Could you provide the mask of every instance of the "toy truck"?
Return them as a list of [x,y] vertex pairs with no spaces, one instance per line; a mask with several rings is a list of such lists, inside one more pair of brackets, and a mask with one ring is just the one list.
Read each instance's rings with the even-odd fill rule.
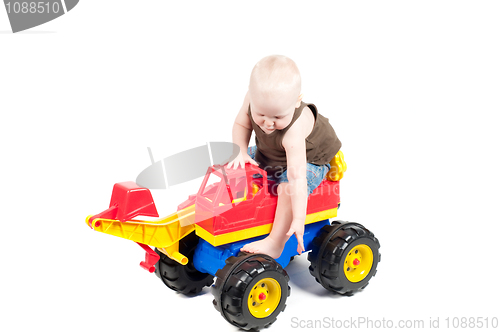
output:
[[[277,198],[272,189],[275,184],[267,178],[266,172],[257,166],[246,164],[245,169],[228,169],[224,166],[216,165],[209,167],[198,192],[179,205],[177,212],[166,217],[153,220],[140,220],[139,216],[159,217],[150,191],[132,182],[122,182],[114,185],[109,208],[99,214],[88,216],[86,222],[93,230],[135,241],[147,252],[140,266],[159,277],[167,287],[183,294],[197,294],[206,286],[212,286],[213,305],[229,323],[246,330],[266,327],[273,323],[284,308],[290,292],[289,277],[284,269],[297,253],[297,240],[295,236],[290,237],[280,257],[275,259],[263,254],[251,254],[239,251],[245,244],[267,236],[271,230],[277,202]],[[339,182],[346,168],[341,151],[331,162],[332,168],[325,180],[309,195],[303,240],[310,264],[310,273],[325,289],[339,294],[350,295],[366,286],[375,273],[380,260],[379,243],[372,232],[358,223],[329,220],[336,217],[340,205]]]

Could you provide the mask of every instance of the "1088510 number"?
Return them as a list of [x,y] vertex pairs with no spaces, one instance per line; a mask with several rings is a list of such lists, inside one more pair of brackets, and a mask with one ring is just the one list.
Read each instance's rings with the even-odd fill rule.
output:
[[5,5],[7,9],[8,14],[14,13],[17,14],[21,13],[26,14],[30,13],[31,14],[53,13],[57,13],[61,10],[59,2],[51,2],[53,3],[47,2],[7,2]]
[[496,317],[448,317],[445,319],[446,323],[446,328],[487,328],[485,329],[491,328],[495,328],[495,329],[499,327],[499,319]]

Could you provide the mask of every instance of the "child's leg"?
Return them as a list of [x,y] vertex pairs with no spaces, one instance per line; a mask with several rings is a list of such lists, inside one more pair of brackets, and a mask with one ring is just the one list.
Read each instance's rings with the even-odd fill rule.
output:
[[286,234],[290,228],[293,217],[292,213],[291,200],[290,196],[286,187],[290,183],[284,182],[279,184],[278,189],[278,199],[273,226],[270,234],[266,238],[245,245],[241,250],[252,253],[261,253],[266,254],[274,258],[278,258],[281,254],[286,243],[289,237]]
[[248,147],[247,152],[247,153],[251,158],[255,160],[255,155],[257,148],[255,145],[250,147]]

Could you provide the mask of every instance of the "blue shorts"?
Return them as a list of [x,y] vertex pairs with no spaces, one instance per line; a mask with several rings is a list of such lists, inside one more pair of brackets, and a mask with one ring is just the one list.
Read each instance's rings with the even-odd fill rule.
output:
[[[328,164],[319,166],[319,165],[308,163],[306,165],[306,176],[307,180],[308,196],[319,186],[332,166]],[[289,182],[287,176],[287,170],[284,172],[277,176],[268,175],[268,181],[274,181],[275,183],[270,189],[274,195],[277,195],[277,188],[280,183],[285,182]],[[248,148],[247,152],[250,157],[255,160],[255,153],[257,149],[256,145]]]

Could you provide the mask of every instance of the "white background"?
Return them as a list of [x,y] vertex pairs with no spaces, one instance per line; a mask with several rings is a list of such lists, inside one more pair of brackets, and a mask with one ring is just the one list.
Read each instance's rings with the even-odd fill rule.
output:
[[[13,35],[5,11],[0,9],[1,219],[0,330],[5,331],[109,331],[236,330],[214,310],[209,289],[193,299],[176,294],[138,266],[145,254],[135,243],[92,231],[84,224],[85,216],[107,209],[113,183],[132,180],[151,162],[146,147],[151,146],[156,160],[213,141],[231,141],[232,124],[246,92],[250,70],[259,59],[270,54],[285,54],[296,61],[302,73],[304,101],[315,103],[321,113],[329,118],[342,142],[348,170],[341,184],[342,205],[338,218],[362,223],[376,234],[381,243],[382,260],[377,273],[366,290],[349,298],[327,293],[309,274],[306,253],[287,266],[292,294],[272,330],[293,330],[293,320],[368,318],[374,320],[425,320],[440,317],[440,327],[445,327],[445,317],[498,317],[499,160],[498,156],[500,96],[500,4],[495,1],[285,1],[81,1],[72,11],[50,23]],[[153,191],[160,214],[166,215],[198,188],[200,179],[162,191]]]

